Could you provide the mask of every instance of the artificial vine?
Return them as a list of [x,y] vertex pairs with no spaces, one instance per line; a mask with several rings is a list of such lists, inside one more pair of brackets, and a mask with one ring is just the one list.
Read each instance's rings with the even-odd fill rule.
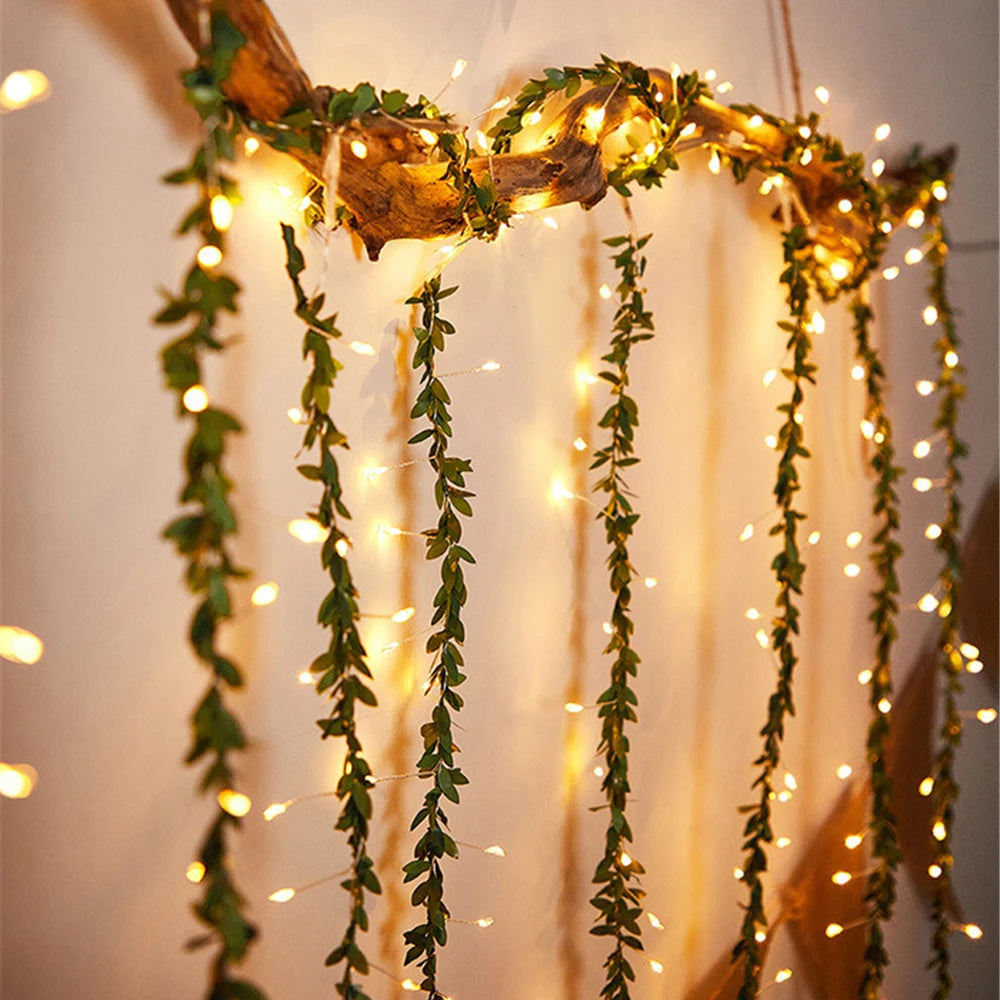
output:
[[296,245],[293,227],[282,223],[288,273],[296,295],[296,314],[307,327],[302,346],[303,359],[311,357],[312,367],[301,393],[301,406],[307,421],[302,450],[318,449],[317,463],[297,466],[302,477],[323,484],[317,509],[309,515],[327,531],[321,552],[321,562],[332,583],[318,610],[317,622],[331,633],[327,650],[313,661],[308,670],[316,676],[316,690],[332,701],[329,717],[317,720],[323,737],[342,737],[346,751],[335,793],[342,806],[336,828],[346,832],[351,855],[350,873],[340,885],[350,896],[350,916],[340,944],[326,957],[327,966],[344,964],[338,992],[346,1000],[369,1000],[364,988],[354,980],[354,974],[367,975],[370,967],[357,936],[369,929],[366,893],[379,894],[381,889],[367,845],[372,809],[370,791],[373,781],[357,730],[357,705],[377,706],[376,697],[368,683],[372,676],[357,626],[359,615],[357,595],[346,556],[351,543],[337,521],[352,516],[343,501],[339,470],[333,449],[349,445],[330,415],[330,391],[341,365],[331,354],[330,341],[340,337],[335,315],[320,316],[325,297],[322,293],[310,298],[304,292],[299,277],[305,267],[302,253]]
[[409,439],[411,444],[429,441],[428,460],[435,474],[434,500],[440,512],[437,527],[425,531],[427,560],[440,560],[441,585],[435,597],[432,624],[438,626],[425,645],[433,659],[425,689],[438,691],[431,719],[420,728],[425,749],[417,764],[421,776],[431,782],[410,829],[425,828],[414,847],[413,859],[404,866],[405,882],[419,880],[410,897],[413,905],[424,909],[423,921],[405,932],[406,964],[417,963],[424,976],[420,986],[432,1000],[440,999],[437,974],[438,949],[447,943],[447,924],[450,914],[444,900],[443,857],[458,857],[458,847],[448,832],[448,819],[442,808],[442,797],[457,805],[460,800],[459,787],[469,782],[456,763],[452,713],[462,709],[463,700],[457,689],[466,679],[461,648],[466,635],[461,615],[468,596],[461,562],[474,563],[472,555],[460,544],[462,533],[461,517],[472,517],[471,494],[465,487],[465,474],[471,471],[471,461],[448,455],[448,444],[452,434],[449,393],[435,371],[436,355],[445,349],[445,337],[455,333],[454,325],[440,316],[440,302],[457,288],[441,289],[439,275],[426,282],[420,293],[406,303],[422,305],[422,326],[415,328],[414,368],[422,368],[421,388],[411,412],[411,418],[425,417],[429,425]]
[[943,495],[946,509],[936,545],[942,557],[939,649],[944,691],[943,720],[939,734],[940,742],[933,769],[934,838],[937,843],[937,864],[942,872],[935,883],[932,905],[932,956],[929,966],[936,976],[933,1000],[944,1000],[951,994],[950,937],[953,928],[946,911],[953,863],[951,840],[955,806],[959,791],[953,767],[962,732],[962,722],[957,707],[963,665],[959,649],[959,594],[961,582],[960,526],[961,506],[956,492],[962,478],[957,462],[968,453],[965,443],[957,436],[957,409],[964,390],[954,315],[946,289],[946,262],[949,249],[947,235],[936,204],[929,203],[927,209],[929,225],[926,255],[930,268],[929,294],[941,331],[935,345],[940,372],[938,378],[939,409],[934,428],[943,436],[945,456]]
[[610,352],[602,358],[612,367],[599,374],[610,385],[613,401],[598,424],[612,435],[608,445],[596,451],[591,468],[607,468],[593,490],[608,495],[601,514],[610,551],[608,563],[614,605],[610,618],[612,633],[604,652],[613,656],[609,686],[597,699],[602,726],[598,752],[604,754],[605,770],[601,786],[609,813],[604,853],[591,880],[600,887],[591,901],[598,913],[590,933],[614,938],[613,950],[605,962],[606,982],[601,995],[612,1000],[627,1000],[634,972],[624,949],[642,950],[640,919],[644,894],[637,881],[645,869],[625,849],[634,839],[625,813],[630,790],[628,767],[629,740],[625,727],[637,721],[637,698],[629,679],[636,677],[640,658],[632,646],[633,621],[630,614],[632,570],[627,544],[638,521],[622,471],[640,462],[634,451],[635,430],[639,423],[637,403],[627,392],[632,345],[653,338],[652,314],[644,308],[642,281],[647,259],[639,255],[651,237],[646,237],[620,236],[603,241],[617,250],[612,260],[621,277],[617,287],[620,304],[616,314]]
[[219,352],[225,347],[217,332],[221,312],[237,312],[238,283],[215,269],[222,258],[224,236],[238,192],[236,184],[219,170],[219,162],[231,160],[239,124],[232,119],[220,87],[244,38],[222,15],[213,15],[200,66],[183,75],[188,99],[203,120],[204,139],[188,166],[163,178],[169,184],[196,183],[199,197],[180,225],[179,233],[198,232],[203,244],[179,294],[171,296],[154,321],[159,324],[192,323],[187,333],[171,341],[161,350],[162,367],[167,387],[177,394],[178,414],[195,424],[185,450],[185,481],[179,500],[189,507],[163,530],[187,564],[185,582],[199,600],[188,633],[193,652],[211,670],[211,684],[192,715],[192,741],[186,760],[190,765],[206,757],[210,761],[201,781],[201,790],[217,792],[218,810],[200,846],[197,863],[190,868],[188,877],[204,886],[201,901],[192,908],[207,932],[190,940],[188,947],[217,946],[210,973],[209,1000],[263,1000],[263,993],[250,982],[233,977],[232,966],[242,961],[258,931],[245,915],[245,902],[234,883],[228,866],[229,827],[239,829],[250,800],[233,789],[237,782],[232,757],[248,745],[242,726],[226,703],[227,691],[243,684],[241,669],[217,648],[220,625],[231,616],[230,581],[248,575],[234,564],[228,541],[238,526],[229,498],[233,486],[224,469],[228,436],[241,430],[238,420],[227,411],[210,405],[202,383],[202,360],[207,352]]
[[808,310],[810,288],[805,257],[810,248],[807,233],[801,226],[785,232],[783,242],[785,267],[780,280],[786,287],[790,320],[777,325],[788,334],[787,349],[792,356],[791,367],[782,371],[793,387],[790,400],[777,408],[786,416],[778,435],[779,464],[774,492],[780,519],[769,531],[780,538],[783,546],[772,562],[778,587],[775,615],[771,626],[771,646],[778,658],[778,685],[769,700],[767,721],[759,733],[764,737],[763,751],[753,764],[760,769],[752,787],[761,789],[759,803],[741,807],[740,811],[748,814],[744,829],[744,859],[742,879],[749,893],[739,939],[733,951],[734,962],[742,957],[744,976],[738,1000],[755,1000],[760,988],[761,951],[757,933],[767,927],[762,876],[768,867],[765,846],[772,841],[771,802],[774,795],[772,777],[779,764],[786,717],[795,714],[791,683],[797,659],[793,637],[799,633],[799,611],[795,595],[801,595],[805,567],[798,547],[797,526],[806,515],[795,507],[796,495],[800,488],[798,458],[809,458],[800,421],[805,383],[815,383],[815,366],[809,360],[811,345]]
[[870,559],[876,571],[878,586],[872,593],[872,620],[876,642],[869,686],[869,702],[872,714],[867,737],[867,758],[869,762],[872,799],[869,833],[874,867],[867,879],[865,897],[867,913],[864,967],[860,988],[861,1000],[878,1000],[889,959],[882,926],[891,918],[896,898],[895,872],[902,859],[892,805],[893,791],[887,760],[892,695],[891,652],[898,633],[897,626],[899,583],[895,564],[903,551],[897,539],[900,523],[899,501],[894,484],[903,472],[895,463],[892,427],[886,410],[884,392],[885,374],[882,362],[869,337],[873,316],[865,286],[851,302],[857,357],[864,368],[867,400],[866,417],[872,427],[873,451],[870,464],[875,475],[873,513],[879,524],[873,539]]

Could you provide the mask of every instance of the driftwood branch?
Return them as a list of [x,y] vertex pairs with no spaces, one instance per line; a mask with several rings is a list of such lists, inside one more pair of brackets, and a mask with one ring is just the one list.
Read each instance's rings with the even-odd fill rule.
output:
[[[361,124],[329,129],[322,154],[296,149],[290,153],[316,180],[324,181],[324,165],[331,143],[339,143],[341,155],[336,197],[347,206],[370,257],[375,260],[387,241],[406,238],[429,239],[452,236],[464,229],[455,188],[443,178],[445,164],[428,161],[427,148],[412,124],[373,114]],[[606,87],[592,87],[568,103],[530,151],[471,158],[468,164],[477,178],[489,171],[499,193],[518,212],[576,202],[589,208],[602,199],[608,189],[603,151],[609,137],[629,121],[649,119],[649,112],[635,99]],[[687,117],[697,128],[694,135],[677,145],[678,152],[712,145],[735,157],[791,168],[794,179],[792,204],[799,221],[811,225],[814,240],[847,261],[854,261],[876,222],[860,208],[846,214],[836,208],[844,190],[842,178],[818,156],[809,165],[791,165],[785,158],[792,140],[770,123],[752,124],[748,116],[703,97],[692,106]],[[275,122],[292,106],[312,107],[321,118],[330,88],[313,87],[264,0],[215,0],[246,38],[224,87],[228,97],[254,119]],[[178,24],[195,51],[202,49],[198,15],[206,0],[166,0]],[[649,74],[666,96],[672,93],[671,76],[653,69]],[[604,105],[605,117],[597,130],[588,124],[587,111]],[[349,148],[353,138],[363,138],[368,154],[360,159]],[[434,124],[421,120],[419,125],[434,128]]]

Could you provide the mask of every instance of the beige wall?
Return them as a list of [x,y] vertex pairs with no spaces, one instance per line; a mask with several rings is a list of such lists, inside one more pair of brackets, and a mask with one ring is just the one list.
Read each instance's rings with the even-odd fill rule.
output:
[[[54,83],[50,101],[3,118],[3,619],[41,634],[47,655],[35,669],[2,664],[2,759],[33,762],[42,778],[30,800],[2,803],[4,1000],[197,996],[206,959],[179,951],[192,929],[184,871],[210,810],[182,765],[188,715],[204,682],[181,640],[191,601],[179,584],[180,566],[156,535],[174,511],[182,436],[158,377],[155,286],[175,284],[193,248],[169,238],[187,196],[156,181],[186,158],[196,132],[173,75],[190,57],[159,2],[4,0],[3,71],[35,65]],[[769,541],[735,542],[741,525],[769,511],[774,459],[764,446],[781,390],[761,388],[760,373],[781,361],[778,233],[758,195],[710,176],[696,154],[662,191],[634,198],[639,230],[654,232],[647,283],[658,332],[634,371],[642,421],[635,486],[642,499],[634,562],[662,584],[635,597],[642,725],[633,739],[637,853],[647,865],[648,904],[669,928],[649,945],[668,971],[661,981],[641,970],[636,996],[676,998],[735,938],[739,817],[773,673],[741,610],[770,603]],[[611,198],[590,215],[561,208],[557,233],[530,219],[493,246],[472,246],[448,272],[463,288],[446,305],[460,332],[448,349],[449,369],[500,359],[502,373],[454,380],[455,451],[475,461],[476,514],[467,535],[480,563],[471,574],[464,763],[472,782],[452,825],[462,841],[505,844],[506,862],[470,854],[447,872],[454,915],[496,917],[492,930],[455,927],[442,981],[456,998],[560,998],[555,934],[572,514],[547,502],[551,474],[569,463],[575,393],[572,372],[586,297],[581,261],[587,246],[623,227]],[[248,204],[234,225],[232,266],[246,288],[234,346],[210,388],[245,419],[249,431],[235,458],[246,563],[283,588],[273,608],[241,614],[232,639],[252,678],[241,708],[256,739],[244,780],[257,805],[326,788],[337,766],[336,750],[314,739],[317,698],[294,679],[321,647],[313,612],[323,590],[314,552],[291,540],[282,525],[309,505],[312,493],[293,471],[298,436],[283,416],[304,377],[281,259],[274,161],[260,158],[240,169]],[[348,4],[277,0],[272,5],[314,81],[435,91],[460,55],[470,64],[444,102],[463,112],[486,107],[506,83],[546,65],[591,62],[601,51],[651,64],[714,68],[737,84],[733,96],[782,113],[766,4],[713,0],[697,4],[381,2]],[[957,242],[997,238],[997,10],[985,1],[878,3],[793,4],[806,91],[823,82],[833,93],[828,127],[862,149],[880,120],[894,124],[888,152],[958,143],[960,153],[948,223]],[[828,814],[840,761],[863,765],[864,697],[853,676],[866,659],[865,582],[842,577],[845,532],[867,526],[867,485],[856,431],[863,404],[845,324],[827,308],[828,330],[816,343],[822,383],[807,405],[810,462],[804,503],[826,539],[811,570],[802,666],[785,759],[803,788],[780,821],[797,845]],[[394,325],[407,316],[402,301],[434,260],[426,247],[391,245],[378,265],[355,261],[346,239],[332,244],[328,290],[345,332],[379,348],[374,361],[349,355],[335,407],[354,447],[345,460],[362,597],[373,612],[397,607],[398,552],[375,538],[374,524],[399,516],[391,476],[365,486],[359,469],[386,457]],[[249,967],[275,1000],[332,995],[333,983],[321,961],[343,926],[339,891],[328,886],[280,908],[264,902],[272,888],[305,883],[344,866],[330,804],[312,803],[265,827],[256,810],[235,858],[264,935]],[[958,999],[996,997],[997,934],[996,729],[971,725],[961,753],[957,880],[967,915],[987,929],[983,943],[955,940]],[[962,498],[972,509],[997,467],[997,261],[995,252],[953,255],[953,286],[970,374],[962,431],[972,446]],[[910,388],[932,372],[931,337],[920,322],[923,277],[912,270],[874,294],[902,444],[926,434],[933,412]],[[927,931],[904,881],[889,995],[922,996]],[[904,600],[915,600],[935,577],[933,555],[919,533],[940,500],[905,493]],[[588,701],[602,690],[601,622],[606,615],[601,531],[590,536]],[[376,770],[383,774],[394,714],[385,706],[364,723]],[[601,836],[601,817],[581,811],[582,899]],[[926,620],[907,613],[898,658],[907,665],[926,634]],[[584,981],[596,996],[603,950],[583,933]],[[432,602],[435,570],[418,563],[418,622]],[[961,704],[976,709],[993,696],[973,678]],[[795,845],[775,861],[779,881],[797,860]],[[384,706],[396,697],[375,659]],[[597,744],[594,713],[584,723],[587,745]],[[372,623],[372,649],[392,637]],[[376,975],[375,996],[396,995]],[[782,995],[805,996],[793,979]]]

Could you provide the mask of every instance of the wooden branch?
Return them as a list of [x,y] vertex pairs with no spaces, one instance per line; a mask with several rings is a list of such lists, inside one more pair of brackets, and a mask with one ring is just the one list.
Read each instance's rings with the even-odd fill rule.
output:
[[[354,227],[374,261],[388,240],[448,238],[466,228],[458,210],[458,193],[444,178],[445,164],[428,161],[427,148],[412,123],[369,114],[361,124],[346,125],[338,132],[330,127],[322,156],[305,149],[290,152],[320,183],[331,143],[339,143],[340,155],[337,196],[351,212]],[[477,179],[489,171],[500,195],[518,212],[576,202],[590,208],[603,198],[608,188],[602,149],[611,135],[632,120],[648,120],[651,113],[636,100],[609,87],[591,87],[571,101],[530,151],[469,159],[469,165]],[[845,214],[836,208],[845,188],[841,177],[818,155],[807,167],[785,161],[792,141],[778,128],[766,122],[752,126],[748,116],[703,97],[691,108],[687,119],[698,127],[694,135],[677,146],[678,151],[708,146],[720,148],[734,158],[759,161],[793,171],[797,220],[810,225],[814,241],[849,263],[855,261],[877,222],[860,208]],[[264,0],[215,0],[247,39],[224,86],[227,96],[253,118],[274,122],[292,105],[312,107],[322,119],[330,89],[312,87]],[[198,9],[205,0],[167,0],[177,22],[194,49],[199,50]],[[672,94],[672,79],[660,69],[649,73],[664,95]],[[588,125],[587,111],[604,105],[606,115],[598,130]],[[363,138],[368,154],[361,159],[350,150],[350,141]],[[419,121],[421,127],[441,129],[441,123]]]

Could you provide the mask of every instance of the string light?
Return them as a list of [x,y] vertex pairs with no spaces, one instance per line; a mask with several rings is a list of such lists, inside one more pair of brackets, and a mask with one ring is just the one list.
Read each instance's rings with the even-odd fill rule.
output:
[[314,520],[301,518],[288,521],[287,529],[292,536],[305,543],[312,544],[323,542],[329,536],[329,530]]
[[875,431],[875,425],[868,419],[861,420],[859,425],[862,436],[867,440],[871,440],[873,438]]
[[648,959],[649,964],[652,971],[657,974],[662,974],[664,970],[664,967],[662,963],[654,959]]
[[224,789],[217,794],[217,802],[224,811],[233,816],[239,818],[246,816],[250,812],[252,805],[251,800],[245,794],[229,789]]
[[828,104],[831,96],[829,91],[824,85],[820,85],[815,88],[814,93],[817,99],[824,105]]
[[972,643],[964,642],[960,645],[959,650],[962,656],[968,659],[977,659],[980,655],[980,649]]
[[933,879],[939,879],[943,873],[942,867],[935,863],[933,863],[927,867],[928,875]]
[[604,121],[605,117],[605,110],[603,106],[590,107],[585,113],[584,118],[584,122],[587,129],[592,132],[597,132]]
[[798,786],[795,776],[790,772],[786,772],[784,776],[784,783],[789,790],[793,791],[797,790]]
[[655,577],[648,576],[643,579],[644,586],[648,589],[654,589],[658,584],[658,579]]
[[931,776],[926,776],[920,783],[918,787],[918,793],[923,797],[928,797],[932,794],[934,786],[934,778]]
[[832,921],[825,929],[825,935],[829,938],[835,938],[845,931],[843,925]]
[[893,230],[893,223],[889,220],[885,220],[879,224],[880,231],[887,235],[891,234]]
[[209,402],[209,397],[205,387],[199,384],[195,384],[188,388],[184,393],[182,397],[183,406],[191,413],[200,413],[207,409]]
[[852,531],[846,536],[845,543],[848,548],[853,549],[857,548],[860,543],[863,539],[863,534],[859,531]]
[[920,263],[923,259],[923,251],[919,248],[913,247],[908,249],[904,255],[904,262],[908,265],[914,265]]
[[268,896],[268,900],[277,903],[283,903],[289,901],[294,898],[296,894],[296,890],[290,887],[286,887],[274,891]]
[[873,677],[873,672],[869,669],[865,669],[858,673],[857,680],[863,686],[868,685],[871,681]]
[[735,867],[733,870],[733,876],[735,880],[739,881],[743,880],[745,874],[744,870],[740,867]]
[[351,151],[355,157],[362,160],[368,157],[368,147],[366,143],[358,138],[351,141],[350,146]]
[[564,501],[574,499],[576,495],[573,492],[557,481],[554,481],[550,488],[550,494],[553,499],[557,501]]
[[926,477],[916,477],[912,482],[912,486],[915,491],[922,493],[928,492],[932,489],[934,484],[932,480]]
[[760,619],[761,615],[760,611],[754,607],[750,607],[744,612],[744,616],[749,620],[754,621]]
[[610,622],[606,621],[602,623],[602,629],[605,634],[609,635],[613,634],[613,628]]
[[944,363],[949,368],[954,368],[958,365],[959,359],[957,353],[950,349],[944,356]]
[[967,672],[975,675],[983,671],[983,662],[977,658],[969,661],[966,665]]
[[914,229],[918,229],[925,223],[925,214],[923,210],[918,207],[909,213],[906,220],[908,226]]
[[887,123],[879,124],[874,131],[874,138],[876,142],[881,142],[887,139],[891,132],[891,126]]
[[925,537],[929,540],[936,540],[942,535],[942,529],[940,525],[934,522],[927,525],[924,531]]
[[482,917],[475,920],[474,922],[478,927],[483,928],[487,928],[493,925],[495,919],[491,917]]
[[725,94],[729,93],[735,88],[731,81],[722,81],[715,90],[719,94]]
[[761,648],[767,649],[769,645],[769,638],[767,632],[763,629],[758,629],[755,633],[755,638]]
[[334,549],[341,558],[345,558],[349,550],[349,542],[344,538],[340,538],[335,542]]
[[38,781],[38,772],[29,764],[7,764],[0,761],[0,796],[13,799],[24,799],[31,795]]
[[[264,819],[269,822],[286,812],[291,802],[283,802],[279,803],[274,803],[265,808],[263,815]],[[307,675],[309,676],[311,680],[311,675]]]
[[646,915],[649,922],[652,927],[657,930],[664,930],[664,925],[654,913],[647,911]]
[[584,706],[580,703],[568,701],[564,705],[564,711],[569,714],[578,714],[584,712]]
[[767,939],[767,935],[765,931],[761,930],[757,930],[754,935],[754,939],[759,943],[763,943]]
[[400,982],[400,986],[403,990],[411,992],[419,992],[422,988],[410,978],[408,978]]
[[697,131],[698,127],[697,123],[693,122],[689,122],[679,132],[678,137],[681,139],[687,138],[693,135]]
[[814,547],[821,539],[821,532],[817,530],[813,530],[807,538],[807,543]]
[[887,698],[882,698],[876,706],[881,714],[887,714],[891,711],[892,705],[891,701]]
[[186,867],[185,876],[187,880],[194,884],[200,883],[204,877],[206,869],[203,863],[196,861],[191,863]]
[[0,87],[0,105],[9,110],[17,110],[47,97],[51,89],[49,81],[45,74],[38,70],[32,69],[14,71],[7,75]]
[[259,149],[260,143],[256,137],[251,136],[246,138],[243,145],[245,155],[248,157],[252,157]]
[[542,120],[542,115],[540,111],[536,110],[528,113],[522,116],[521,123],[523,126],[530,127],[538,124]]
[[893,281],[899,276],[900,270],[898,266],[893,265],[884,269],[882,272],[882,277],[887,281]]
[[885,169],[886,164],[883,158],[876,158],[871,165],[871,172],[873,177],[877,178],[881,176]]
[[863,834],[854,834],[846,836],[844,841],[845,847],[849,850],[853,850],[860,846],[864,838]]
[[804,139],[809,139],[812,134],[811,128],[806,125],[801,125],[798,130],[799,135]]
[[721,161],[718,150],[714,149],[711,155],[708,166],[709,171],[714,175],[719,175],[721,171]]
[[929,440],[923,439],[914,444],[912,451],[914,458],[921,459],[927,457],[930,453],[932,446],[931,442]]
[[776,368],[770,368],[762,375],[762,383],[766,388],[776,379],[778,372]]
[[750,540],[754,534],[754,525],[751,523],[747,523],[741,531],[739,535],[739,541],[744,542]]
[[291,198],[293,193],[287,186],[280,184],[276,184],[275,187],[280,196],[287,198]]
[[311,673],[307,670],[305,671],[301,671],[297,676],[298,682],[303,685],[311,685],[314,679]]
[[451,74],[451,80],[453,81],[458,79],[467,67],[467,61],[463,58],[458,58],[453,67]]
[[942,842],[947,836],[947,829],[944,823],[940,819],[934,823],[932,830],[932,834],[935,839]]
[[783,968],[776,973],[774,981],[777,984],[783,983],[792,977],[792,970],[789,968]]
[[307,419],[302,410],[296,407],[291,407],[286,412],[287,417],[291,423],[298,425],[306,423]]
[[853,204],[850,199],[842,198],[838,203],[838,208],[841,213],[846,214],[850,213],[853,207]]
[[972,940],[980,940],[983,936],[983,931],[978,925],[971,923],[962,925],[957,928],[963,932]]
[[790,837],[785,836],[777,838],[775,842],[775,846],[780,849],[784,849],[791,845],[792,842]]
[[216,229],[220,231],[225,231],[229,229],[233,219],[233,209],[232,204],[226,196],[221,194],[217,194],[210,200],[210,212],[213,224]]
[[856,381],[860,381],[864,379],[866,373],[865,368],[859,364],[853,366],[851,370],[851,378]]
[[204,244],[198,251],[196,257],[198,263],[202,268],[211,269],[221,263],[223,256],[220,248],[211,244]]
[[0,656],[10,661],[32,666],[41,659],[44,651],[44,646],[41,639],[28,630],[15,626],[0,626]]
[[998,716],[997,710],[993,708],[985,708],[976,711],[975,716],[979,722],[986,724],[990,724],[996,720]]
[[946,200],[948,196],[948,190],[946,185],[941,181],[936,181],[932,184],[931,191],[932,195],[937,201],[942,202]]
[[347,344],[348,348],[357,354],[363,356],[373,356],[376,352],[374,347],[370,343],[353,340]]
[[851,776],[853,772],[852,767],[848,764],[840,764],[836,770],[836,775],[840,780],[845,780]]
[[849,276],[851,268],[844,261],[836,260],[830,264],[829,269],[832,278],[836,281],[843,281]]
[[573,442],[573,448],[579,452],[582,452],[586,450],[588,446],[586,441],[581,437],[577,437]]
[[553,230],[558,230],[559,226],[557,222],[553,217],[549,216],[544,216],[542,219],[543,224],[547,226]]
[[409,606],[399,610],[390,616],[390,620],[394,623],[398,624],[402,624],[412,619],[415,613],[415,607]]
[[278,586],[275,582],[270,581],[255,588],[251,595],[251,603],[258,607],[266,606],[272,603],[276,600],[279,590]]
[[632,863],[632,858],[624,851],[620,855],[620,862],[623,867],[629,867]]
[[920,380],[915,383],[916,390],[918,394],[925,397],[931,395],[937,387],[935,383],[929,380]]
[[917,601],[917,608],[924,613],[933,613],[939,606],[939,602],[933,593],[927,592]]

